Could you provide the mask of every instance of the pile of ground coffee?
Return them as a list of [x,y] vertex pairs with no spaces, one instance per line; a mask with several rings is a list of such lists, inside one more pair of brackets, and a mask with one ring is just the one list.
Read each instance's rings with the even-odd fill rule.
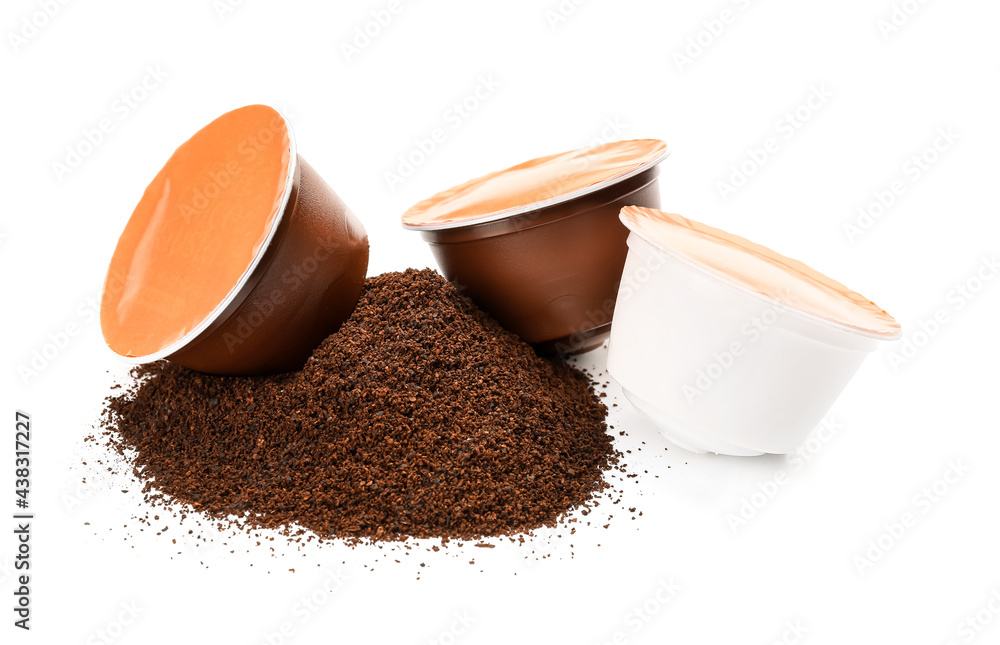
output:
[[607,485],[602,475],[619,460],[604,422],[607,410],[584,374],[558,360],[544,359],[482,312],[436,272],[409,270],[368,279],[354,315],[319,347],[300,372],[273,377],[251,378],[209,376],[163,362],[135,369],[136,385],[109,399],[102,423],[111,446],[134,461],[134,468],[152,504],[186,504],[214,518],[234,518],[253,527],[303,527],[323,537],[395,540],[412,537],[472,538],[517,533],[552,524],[573,508],[592,503]]

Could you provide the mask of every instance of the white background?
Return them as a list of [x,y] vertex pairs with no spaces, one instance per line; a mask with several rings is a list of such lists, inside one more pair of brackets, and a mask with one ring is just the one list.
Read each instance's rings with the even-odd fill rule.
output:
[[[343,49],[388,1],[340,3],[247,0],[222,13],[212,0],[66,2],[47,21],[36,16],[44,2],[5,0],[0,18],[3,135],[0,264],[4,297],[0,509],[13,513],[13,416],[18,407],[33,414],[33,632],[13,629],[12,530],[0,542],[3,642],[93,642],[140,643],[197,642],[262,643],[286,622],[295,632],[283,642],[584,642],[673,642],[936,643],[996,642],[1000,635],[1000,532],[996,362],[999,280],[977,282],[977,272],[1000,247],[996,192],[1000,62],[995,1],[907,3],[892,32],[893,0],[668,3],[600,0],[564,5],[565,20],[553,21],[558,1],[483,3],[436,0],[408,1],[369,44],[349,58]],[[830,413],[837,432],[794,461],[775,456],[743,459],[693,455],[668,445],[611,388],[618,448],[632,451],[621,505],[603,504],[574,535],[488,549],[452,546],[437,552],[311,546],[301,550],[218,534],[208,548],[185,542],[175,519],[162,537],[133,520],[146,512],[134,482],[102,473],[99,450],[84,446],[111,383],[125,371],[103,345],[93,309],[114,244],[143,189],[176,146],[223,111],[261,101],[290,114],[302,153],[365,222],[372,247],[370,274],[434,264],[420,237],[399,228],[398,217],[407,206],[457,182],[537,156],[579,147],[601,138],[664,138],[674,152],[662,166],[663,208],[733,231],[804,261],[859,291],[895,315],[919,350],[901,366],[890,361],[900,342],[871,357]],[[448,138],[393,191],[385,178],[435,127],[445,128]],[[719,185],[770,136],[779,147],[734,194],[722,196]],[[906,191],[853,241],[843,229],[898,179]],[[67,173],[54,170],[103,118],[112,130]],[[21,370],[70,324],[79,332],[33,376]],[[500,85],[457,125],[450,109],[475,91],[482,76]],[[814,87],[832,95],[790,131],[786,115],[804,105]],[[343,583],[312,611],[300,604],[333,574]],[[928,495],[953,461],[969,470]],[[949,127],[960,138],[938,153],[925,151]],[[941,308],[949,317],[933,334],[915,333]],[[906,513],[916,522],[892,538],[883,534]],[[138,91],[148,68],[166,76],[154,88]],[[911,157],[926,154],[936,159],[917,175]],[[972,299],[957,298],[953,289],[971,280]],[[746,525],[734,529],[731,520],[748,503]],[[676,593],[655,595],[662,580],[677,585]],[[142,99],[126,109],[119,95],[133,92]],[[874,566],[858,566],[876,541]],[[582,361],[600,366],[603,349]]]

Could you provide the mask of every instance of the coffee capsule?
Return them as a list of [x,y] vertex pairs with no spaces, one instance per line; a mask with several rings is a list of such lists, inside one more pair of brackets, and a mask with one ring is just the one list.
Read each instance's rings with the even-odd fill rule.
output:
[[443,275],[460,286],[469,297],[507,328],[545,352],[569,355],[599,347],[609,335],[618,285],[627,252],[627,230],[617,218],[623,205],[659,207],[658,165],[668,154],[667,145],[661,140],[645,139],[610,143],[539,158],[481,177],[442,192],[408,209],[401,218],[405,228],[418,231],[431,248]]
[[254,104],[222,115],[182,144],[150,183],[122,233],[109,266],[101,301],[101,326],[106,343],[118,355],[134,365],[164,359],[207,373],[241,375],[283,372],[300,368],[312,351],[350,315],[357,303],[368,266],[368,241],[365,229],[344,203],[298,153],[289,122],[273,108]]

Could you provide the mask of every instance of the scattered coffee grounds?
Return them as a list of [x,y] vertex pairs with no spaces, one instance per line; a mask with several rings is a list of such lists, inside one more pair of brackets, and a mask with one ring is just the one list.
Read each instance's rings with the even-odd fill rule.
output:
[[134,369],[137,382],[122,394],[110,397],[102,421],[111,446],[134,461],[134,473],[145,485],[146,500],[155,505],[186,504],[213,518],[256,528],[307,529],[322,537],[386,540],[439,537],[468,539],[518,533],[555,523],[573,508],[593,504],[607,486],[603,473],[619,462],[604,421],[607,410],[585,374],[556,359],[545,359],[486,315],[436,272],[411,270],[369,278],[353,316],[317,349],[300,372],[271,377],[215,377],[162,362]]

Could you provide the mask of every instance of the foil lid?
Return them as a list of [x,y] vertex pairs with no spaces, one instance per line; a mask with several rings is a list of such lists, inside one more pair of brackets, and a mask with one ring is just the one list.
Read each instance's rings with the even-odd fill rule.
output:
[[802,263],[741,237],[678,215],[652,209],[630,206],[622,209],[619,219],[634,233],[663,251],[698,267],[726,281],[792,309],[857,332],[885,339],[900,338],[902,328],[894,318],[865,297]]
[[534,159],[503,170],[488,174],[441,192],[413,206],[402,215],[403,227],[422,230],[449,228],[498,220],[580,197],[637,174],[663,160],[669,154],[666,142],[656,139],[640,139],[608,143]]

